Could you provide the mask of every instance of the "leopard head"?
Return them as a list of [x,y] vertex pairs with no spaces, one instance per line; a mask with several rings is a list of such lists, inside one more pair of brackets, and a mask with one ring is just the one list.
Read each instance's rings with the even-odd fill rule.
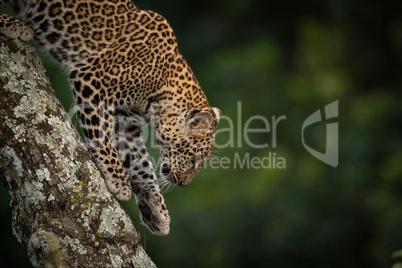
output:
[[221,111],[217,108],[213,107],[201,108],[203,109],[194,108],[181,113],[177,112],[171,112],[166,114],[164,122],[156,127],[157,136],[158,142],[161,148],[160,171],[163,176],[167,178],[169,182],[182,186],[187,186],[191,183],[193,178],[197,174],[207,161],[212,152],[215,141],[215,131],[219,123],[221,116]]

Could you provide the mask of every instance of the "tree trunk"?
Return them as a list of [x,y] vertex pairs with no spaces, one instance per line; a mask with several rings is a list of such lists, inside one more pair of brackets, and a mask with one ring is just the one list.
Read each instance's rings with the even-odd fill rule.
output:
[[30,46],[18,40],[11,40],[0,37],[0,175],[0,180],[8,183],[11,199],[13,232],[20,243],[27,246],[29,258],[34,266],[45,267],[156,267],[140,246],[140,237],[128,215],[120,206],[116,199],[108,192],[101,174],[89,155],[71,121],[54,94],[35,50]]

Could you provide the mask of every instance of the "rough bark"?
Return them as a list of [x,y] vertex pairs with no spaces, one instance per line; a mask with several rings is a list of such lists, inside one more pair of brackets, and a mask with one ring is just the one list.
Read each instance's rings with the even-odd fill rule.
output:
[[8,184],[11,197],[12,223],[14,234],[20,243],[27,246],[29,258],[34,266],[43,267],[115,267],[155,267],[140,245],[140,238],[130,218],[112,195],[108,191],[101,175],[84,146],[70,119],[55,96],[46,76],[40,60],[32,47],[17,40],[11,41],[0,36],[0,180]]

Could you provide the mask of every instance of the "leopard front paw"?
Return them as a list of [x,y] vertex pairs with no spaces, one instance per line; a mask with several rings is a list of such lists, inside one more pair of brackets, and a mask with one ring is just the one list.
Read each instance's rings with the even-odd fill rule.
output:
[[[23,22],[17,19],[10,17],[2,17],[4,18],[0,18],[4,20],[3,26],[0,30],[0,33],[4,34],[7,38],[15,39],[19,38],[23,41],[28,41],[32,39],[34,35],[34,31],[28,26]],[[6,15],[0,14],[4,16]]]
[[131,196],[131,187],[127,179],[122,177],[119,177],[113,174],[111,179],[109,174],[105,176],[106,185],[109,191],[118,199],[123,201],[127,201],[130,200]]
[[118,199],[124,201],[130,200],[131,196],[131,185],[128,179],[126,172],[122,169],[117,167],[105,166],[98,162],[98,166],[102,173],[104,177],[106,185],[109,191]]
[[167,235],[170,230],[170,218],[169,213],[164,203],[164,199],[160,192],[154,190],[153,192],[149,192],[141,193],[136,194],[137,203],[140,210],[141,215],[141,219],[145,225],[149,228],[151,232],[157,235]]

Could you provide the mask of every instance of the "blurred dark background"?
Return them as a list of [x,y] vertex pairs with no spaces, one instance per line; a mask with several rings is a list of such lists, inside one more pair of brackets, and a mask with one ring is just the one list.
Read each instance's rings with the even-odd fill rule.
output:
[[[207,167],[198,174],[190,187],[184,189],[177,187],[164,195],[172,218],[171,233],[165,237],[152,236],[140,223],[134,200],[123,204],[141,233],[144,247],[158,267],[391,267],[402,260],[397,258],[398,250],[402,249],[402,113],[401,105],[402,15],[400,3],[393,1],[359,0],[290,1],[244,0],[185,1],[137,0],[136,4],[142,9],[151,9],[165,16],[175,30],[181,51],[194,71],[212,106],[218,106],[225,116],[233,120],[235,134],[224,130],[231,127],[229,120],[222,121],[216,142],[221,145],[234,138],[234,145],[216,150],[214,157],[231,163],[220,168]],[[339,153],[339,167],[333,168],[316,159],[305,150],[301,138],[301,128],[304,121],[310,114],[335,101],[339,103]],[[0,223],[2,230],[0,266],[26,267],[30,265],[25,249],[12,235],[8,191],[3,186],[0,198]],[[243,129],[245,122],[255,114],[267,118],[286,116],[278,125],[275,147],[272,143],[272,133],[249,133],[250,140],[257,144],[269,143],[270,148],[254,149],[245,142],[245,137],[237,132],[239,125]],[[57,70],[49,58],[43,58],[53,85],[67,110],[72,106],[72,98],[64,74]],[[234,166],[237,157],[266,158],[271,153],[285,160],[287,168],[251,168]],[[315,148],[325,151],[325,124],[321,123],[309,130],[307,142]],[[264,127],[261,120],[255,120],[249,126],[253,128]],[[238,120],[238,102],[241,102],[241,124]]]

